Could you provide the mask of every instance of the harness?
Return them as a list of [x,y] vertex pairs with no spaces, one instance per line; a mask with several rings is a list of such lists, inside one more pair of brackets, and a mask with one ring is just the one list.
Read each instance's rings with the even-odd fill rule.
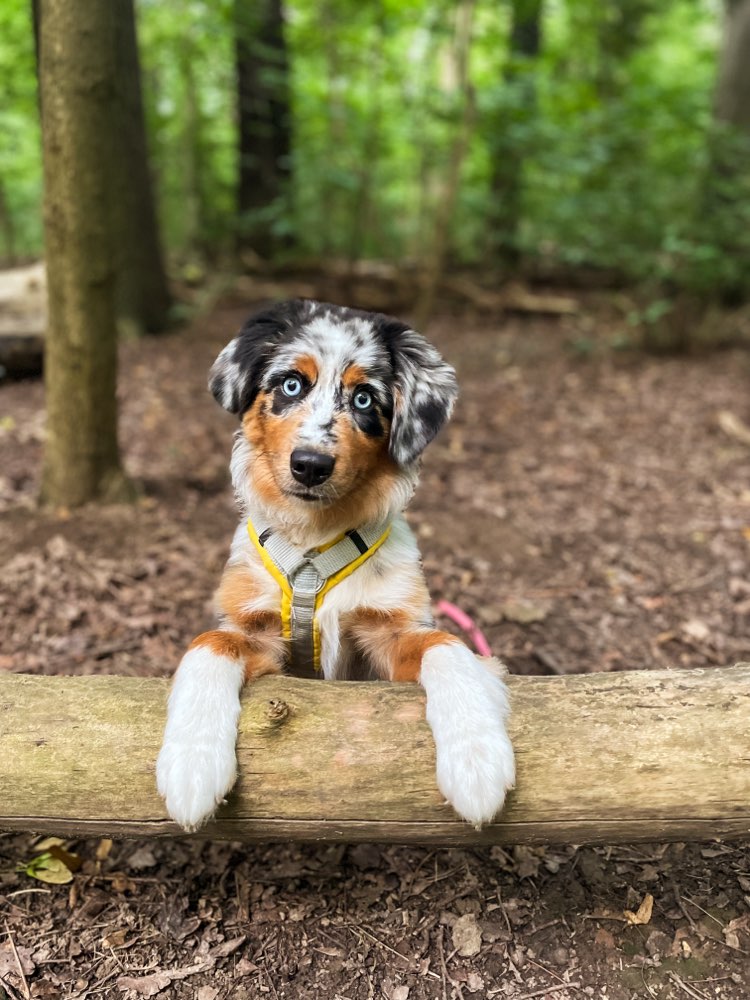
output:
[[391,530],[390,521],[365,526],[345,533],[322,547],[303,550],[291,544],[269,525],[256,518],[255,523],[248,518],[248,533],[264,565],[281,589],[281,612],[282,635],[290,644],[292,673],[314,677],[321,670],[321,642],[318,613],[326,594],[341,581],[353,573],[376,552],[386,540]]

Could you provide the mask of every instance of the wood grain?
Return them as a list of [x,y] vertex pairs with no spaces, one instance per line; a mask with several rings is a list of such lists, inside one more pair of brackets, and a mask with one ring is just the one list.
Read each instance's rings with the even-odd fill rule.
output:
[[[667,672],[648,671],[541,678],[510,678],[513,712],[511,731],[518,759],[518,784],[498,821],[478,832],[460,820],[440,797],[434,781],[434,751],[421,690],[413,685],[326,683],[288,678],[263,678],[245,691],[238,744],[240,779],[230,800],[202,835],[248,841],[298,840],[411,842],[440,844],[487,843],[601,843],[749,837],[750,833],[750,663],[729,668]],[[118,677],[47,677],[0,675],[0,828],[77,835],[163,836],[181,832],[168,818],[154,786],[154,762],[160,746],[168,687],[167,681]]]

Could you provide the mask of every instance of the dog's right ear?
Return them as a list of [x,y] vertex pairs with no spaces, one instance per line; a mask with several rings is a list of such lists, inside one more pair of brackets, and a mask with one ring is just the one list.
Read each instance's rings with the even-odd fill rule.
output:
[[208,385],[209,389],[219,404],[228,411],[242,416],[252,405],[260,389],[262,377],[278,345],[287,335],[298,327],[304,313],[305,303],[300,299],[280,303],[249,318],[239,333],[220,353],[210,371]]

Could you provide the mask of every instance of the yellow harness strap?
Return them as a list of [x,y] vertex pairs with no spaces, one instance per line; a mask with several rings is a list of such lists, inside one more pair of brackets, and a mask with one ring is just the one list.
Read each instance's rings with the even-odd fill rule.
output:
[[290,544],[269,526],[264,527],[248,518],[248,534],[264,565],[280,587],[282,636],[290,643],[292,673],[317,675],[321,668],[321,641],[318,613],[325,597],[336,585],[353,573],[376,552],[389,536],[391,528],[390,522],[350,531],[323,546],[303,551]]

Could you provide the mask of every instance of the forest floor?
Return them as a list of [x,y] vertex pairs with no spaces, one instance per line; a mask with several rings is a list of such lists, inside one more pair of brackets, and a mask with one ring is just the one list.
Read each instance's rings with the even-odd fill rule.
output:
[[[10,998],[28,995],[38,997],[296,998],[435,1000],[479,998],[746,998],[750,993],[750,846],[688,845],[524,850],[295,846],[247,847],[190,840],[68,844],[84,861],[71,886],[46,886],[14,870],[33,853],[33,837],[0,834],[0,977]],[[428,450],[420,489],[410,510],[434,598],[452,601],[477,618],[495,652],[518,674],[723,666],[750,657],[750,352],[738,348],[700,357],[656,358],[615,348],[627,323],[613,298],[603,294],[582,296],[579,312],[559,318],[507,317],[501,321],[445,309],[428,332],[458,369],[463,395],[453,421]],[[41,511],[36,504],[44,426],[42,382],[21,381],[0,386],[0,669],[39,673],[110,673],[162,676],[172,672],[191,637],[210,625],[212,598],[236,520],[226,467],[235,421],[217,407],[205,389],[207,368],[251,307],[228,297],[180,332],[121,347],[121,439],[127,470],[141,485],[142,497],[134,506]],[[628,921],[649,893],[654,912],[646,924]]]

